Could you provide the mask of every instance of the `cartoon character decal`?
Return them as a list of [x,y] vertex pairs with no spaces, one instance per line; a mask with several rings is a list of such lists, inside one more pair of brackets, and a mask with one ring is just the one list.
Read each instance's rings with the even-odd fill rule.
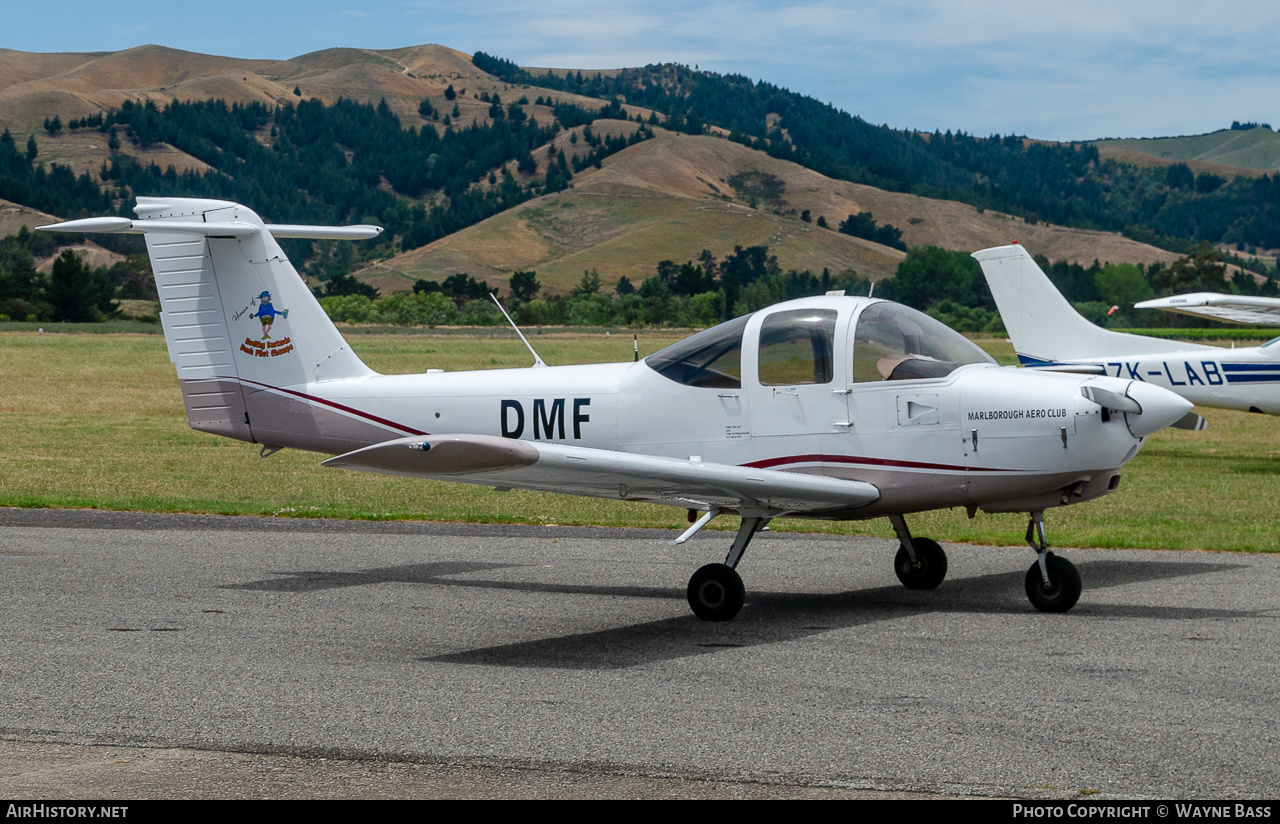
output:
[[257,313],[250,315],[250,317],[260,319],[263,331],[262,340],[270,339],[270,332],[275,318],[278,313],[287,319],[288,309],[276,310],[273,305],[270,291],[263,290],[258,298],[259,308]]
[[271,339],[271,330],[277,316],[288,318],[288,309],[277,309],[272,302],[272,297],[269,291],[263,290],[257,298],[251,299],[250,306],[235,315],[237,319],[257,303],[257,312],[248,315],[249,318],[255,318],[260,321],[263,334],[258,341],[246,336],[244,343],[239,346],[241,352],[259,357],[272,357],[284,354],[293,350],[291,339],[287,337],[276,339]]

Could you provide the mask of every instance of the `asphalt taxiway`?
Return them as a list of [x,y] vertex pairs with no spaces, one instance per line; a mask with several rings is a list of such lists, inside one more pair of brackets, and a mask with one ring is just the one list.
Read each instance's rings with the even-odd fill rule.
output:
[[0,509],[0,795],[19,797],[496,796],[796,797],[887,793],[991,797],[1273,797],[1280,754],[1280,556],[1186,552],[1068,550],[1086,587],[1078,607],[1064,616],[1036,613],[1022,590],[1030,549],[948,546],[949,578],[933,593],[904,590],[890,568],[895,543],[878,539],[762,534],[742,562],[748,605],[733,623],[704,623],[689,614],[683,586],[696,566],[723,558],[730,535],[706,532],[680,548],[666,545],[675,531],[353,522]]

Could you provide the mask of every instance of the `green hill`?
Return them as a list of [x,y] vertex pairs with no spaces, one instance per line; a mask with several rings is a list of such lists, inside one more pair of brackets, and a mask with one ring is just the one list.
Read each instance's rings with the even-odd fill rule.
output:
[[1144,154],[1170,161],[1200,161],[1227,167],[1266,171],[1280,171],[1280,135],[1265,126],[1245,130],[1225,129],[1202,135],[1135,139],[1116,139],[1096,141],[1098,147],[1110,147]]

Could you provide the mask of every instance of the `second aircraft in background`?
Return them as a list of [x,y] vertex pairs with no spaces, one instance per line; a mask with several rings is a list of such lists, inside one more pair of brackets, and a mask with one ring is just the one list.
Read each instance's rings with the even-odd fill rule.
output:
[[[1096,326],[1077,313],[1022,246],[1014,244],[975,252],[1019,359],[1026,366],[1048,370],[1095,374],[1146,382],[1172,390],[1198,405],[1280,415],[1280,337],[1256,347],[1229,348],[1173,341],[1107,330]],[[1277,322],[1280,300],[1203,293],[1143,302],[1137,308],[1161,308],[1240,322]],[[1197,418],[1188,418],[1183,426],[1203,425]]]

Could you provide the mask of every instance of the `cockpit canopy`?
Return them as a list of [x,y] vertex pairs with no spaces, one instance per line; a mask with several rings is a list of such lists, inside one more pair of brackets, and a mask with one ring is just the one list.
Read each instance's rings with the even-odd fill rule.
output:
[[968,364],[995,364],[994,360],[971,341],[930,316],[905,306],[889,302],[877,302],[867,306],[857,320],[853,351],[853,382],[934,378],[946,376],[960,366]]
[[[850,383],[859,382],[939,378],[966,364],[995,364],[978,346],[938,321],[918,311],[892,302],[877,301],[864,305],[855,326],[849,372],[840,369],[837,363],[850,355],[836,350],[839,311],[835,308],[769,309],[759,327],[758,340],[745,342],[757,347],[757,371],[760,385],[775,386],[831,383],[838,374],[847,374]],[[744,335],[753,315],[746,315],[686,338],[645,359],[648,366],[669,379],[685,385],[704,388],[733,389],[741,388]]]

